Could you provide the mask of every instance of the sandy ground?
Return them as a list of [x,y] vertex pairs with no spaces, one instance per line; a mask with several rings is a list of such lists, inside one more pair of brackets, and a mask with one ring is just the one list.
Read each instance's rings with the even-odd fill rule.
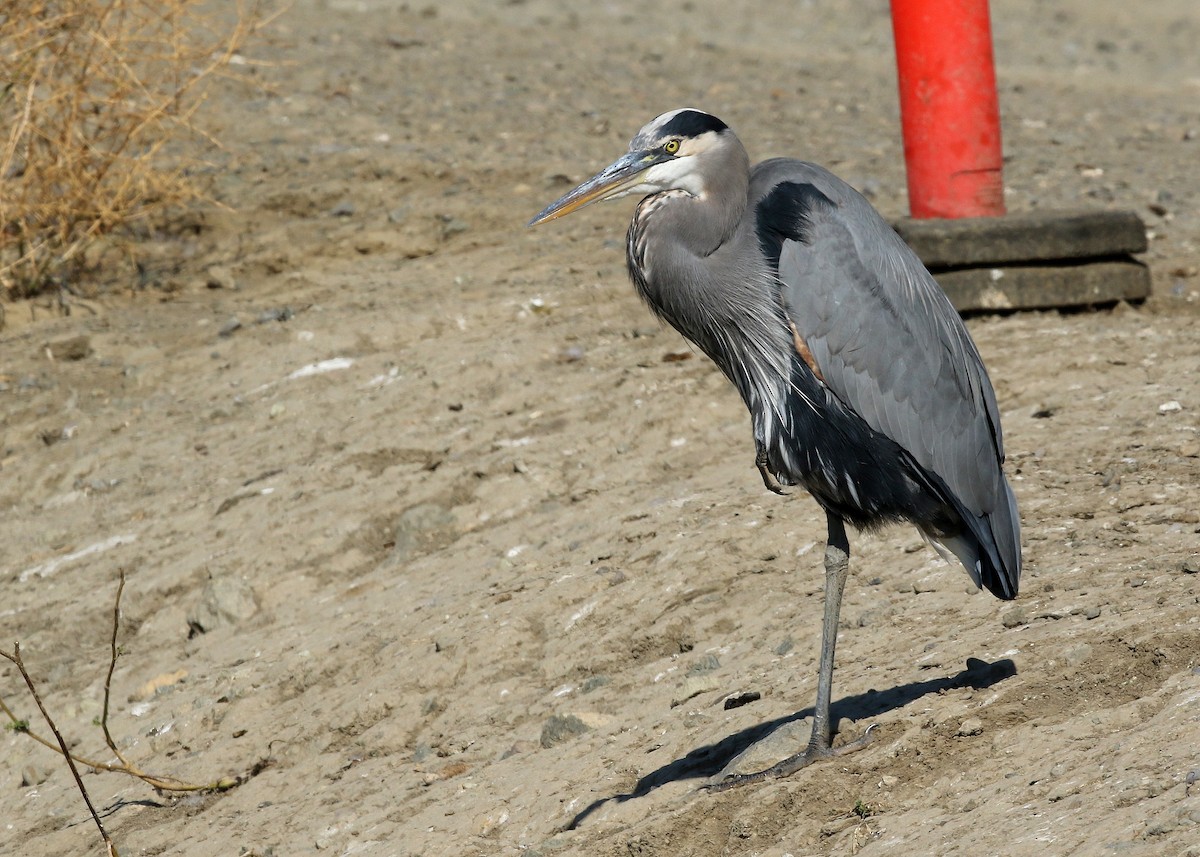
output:
[[[0,640],[18,640],[51,710],[81,753],[108,758],[98,728],[118,568],[128,571],[110,727],[123,750],[146,769],[204,782],[271,764],[227,793],[172,799],[120,774],[83,774],[123,854],[618,855],[1200,855],[1200,443],[1200,53],[1200,14],[1192,0],[1010,0],[994,5],[1010,208],[1133,208],[1150,228],[1155,297],[1141,307],[974,318],[969,322],[997,387],[1024,530],[1025,579],[1015,605],[977,593],[905,528],[854,539],[833,695],[844,736],[878,725],[870,748],[771,784],[715,795],[697,791],[758,738],[778,726],[765,754],[790,752],[807,735],[820,624],[822,515],[808,497],[768,495],[753,467],[748,420],[737,397],[710,364],[650,318],[624,279],[623,237],[632,202],[601,206],[532,232],[523,223],[563,189],[613,159],[640,124],[674,106],[699,105],[732,123],[756,158],[790,153],[828,164],[868,193],[889,217],[906,211],[887,5],[883,2],[725,3],[399,3],[298,0],[246,55],[253,63],[206,107],[226,150],[215,157],[215,195],[227,205],[152,247],[147,276],[58,318],[37,304],[9,305],[0,341]],[[0,852],[27,855],[99,853],[98,837],[67,770],[47,750],[8,730],[0,736]],[[13,668],[1,667],[3,699],[40,726]],[[726,696],[745,691],[762,698],[726,711]]]

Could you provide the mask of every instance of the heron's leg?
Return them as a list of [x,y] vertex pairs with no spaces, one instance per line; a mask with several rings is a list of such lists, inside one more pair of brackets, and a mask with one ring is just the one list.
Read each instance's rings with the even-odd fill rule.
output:
[[821,649],[819,667],[817,698],[815,706],[812,732],[809,744],[810,751],[828,751],[831,746],[832,727],[830,713],[837,632],[840,614],[840,606],[849,569],[849,546],[844,524],[841,518],[827,511],[828,535],[824,561],[826,574]]
[[814,710],[812,733],[806,749],[760,772],[732,776],[706,787],[709,791],[723,791],[737,786],[788,776],[819,759],[843,755],[862,748],[871,741],[870,728],[864,735],[852,742],[836,749],[831,747],[832,727],[830,712],[832,692],[832,680],[841,600],[849,568],[849,546],[844,524],[841,518],[827,511],[828,536],[825,555],[825,582],[824,611],[816,704]]

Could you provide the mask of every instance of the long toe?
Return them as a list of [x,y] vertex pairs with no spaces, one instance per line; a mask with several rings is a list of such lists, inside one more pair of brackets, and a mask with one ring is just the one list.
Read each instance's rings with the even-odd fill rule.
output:
[[855,740],[839,747],[822,746],[810,743],[805,750],[789,757],[764,770],[746,774],[732,774],[717,782],[704,785],[701,789],[713,793],[725,791],[742,786],[786,777],[819,760],[847,755],[862,749],[872,742],[875,726],[871,725],[864,734]]

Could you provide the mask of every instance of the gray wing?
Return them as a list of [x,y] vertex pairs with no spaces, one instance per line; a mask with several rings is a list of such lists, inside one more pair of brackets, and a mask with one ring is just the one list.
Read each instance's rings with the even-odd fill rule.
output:
[[921,465],[939,476],[969,510],[990,522],[1003,564],[1016,575],[1019,564],[1019,535],[1015,504],[1002,472],[1003,442],[995,395],[978,352],[956,311],[918,258],[864,198],[833,174],[810,163],[779,159],[758,166],[752,178],[751,201],[758,206],[759,227],[776,229],[777,264],[785,309],[808,347],[827,387],[878,432],[897,442]]

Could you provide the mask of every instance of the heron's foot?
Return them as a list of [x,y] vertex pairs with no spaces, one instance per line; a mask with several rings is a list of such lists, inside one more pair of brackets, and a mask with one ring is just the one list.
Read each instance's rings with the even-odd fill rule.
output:
[[769,468],[767,453],[765,449],[759,448],[756,455],[755,464],[760,473],[766,488],[777,494],[786,496],[788,493]]
[[700,789],[714,793],[721,792],[742,786],[787,777],[817,761],[847,755],[864,748],[873,740],[872,732],[877,726],[873,724],[856,740],[835,748],[811,743],[805,750],[783,760],[764,770],[753,773],[731,775],[718,782],[705,785]]

